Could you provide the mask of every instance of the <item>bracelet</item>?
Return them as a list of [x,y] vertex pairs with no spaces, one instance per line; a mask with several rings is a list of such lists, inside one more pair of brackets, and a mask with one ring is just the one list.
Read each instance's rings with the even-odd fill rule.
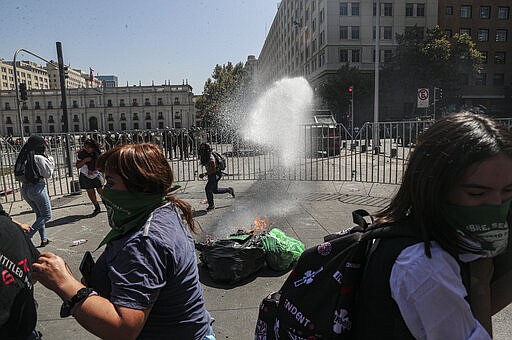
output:
[[84,287],[78,290],[76,294],[68,300],[64,301],[61,307],[60,314],[61,318],[67,317],[71,315],[77,305],[84,301],[89,297],[95,295],[99,294],[91,288]]
[[77,307],[81,305],[86,299],[92,296],[98,296],[99,294],[95,291],[93,290],[89,295],[80,301],[77,302],[71,309],[70,314],[73,315]]

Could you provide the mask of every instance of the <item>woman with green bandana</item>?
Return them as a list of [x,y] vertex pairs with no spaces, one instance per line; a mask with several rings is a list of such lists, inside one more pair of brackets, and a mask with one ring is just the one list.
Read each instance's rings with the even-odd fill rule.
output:
[[98,337],[112,339],[215,339],[210,324],[210,316],[206,310],[199,281],[193,239],[185,224],[194,232],[194,222],[192,218],[191,206],[173,195],[173,173],[161,150],[153,144],[145,143],[119,146],[109,150],[98,158],[98,167],[105,175],[104,201],[111,229],[99,246],[107,245],[93,267],[90,282],[80,282],[74,278],[61,258],[51,253],[43,253],[34,267],[35,276],[48,288],[56,292],[64,301],[61,311],[61,317],[73,315],[82,326]]
[[361,287],[353,327],[357,339],[492,339],[491,316],[512,302],[512,253],[510,249],[510,207],[512,199],[512,136],[508,129],[485,116],[468,113],[458,113],[440,119],[421,135],[412,153],[400,187],[389,205],[375,215],[376,224],[400,224],[411,228],[416,237],[382,239],[377,243],[368,263]]

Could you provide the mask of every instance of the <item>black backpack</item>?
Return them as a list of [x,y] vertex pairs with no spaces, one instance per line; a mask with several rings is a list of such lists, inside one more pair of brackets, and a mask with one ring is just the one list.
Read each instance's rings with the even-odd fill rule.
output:
[[212,155],[214,156],[216,164],[216,167],[218,171],[222,171],[226,169],[226,159],[224,156],[219,153],[215,151],[212,151]]
[[33,154],[29,154],[25,162],[20,162],[15,165],[14,174],[16,180],[22,183],[38,183],[41,177],[38,170],[37,166],[35,164]]
[[307,249],[301,256],[280,290],[267,296],[261,303],[255,333],[255,339],[350,339],[355,309],[355,301],[366,263],[376,245],[373,241],[383,238],[404,237],[409,240],[404,245],[421,242],[416,232],[401,223],[385,226],[369,225],[363,218],[370,215],[364,210],[357,210],[352,213],[354,222],[358,225],[339,233],[326,236],[323,244]]

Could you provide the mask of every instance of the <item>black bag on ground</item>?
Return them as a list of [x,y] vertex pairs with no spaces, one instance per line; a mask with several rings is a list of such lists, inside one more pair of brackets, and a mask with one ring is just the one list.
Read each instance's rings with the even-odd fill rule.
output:
[[231,284],[241,281],[262,268],[265,262],[265,254],[261,243],[251,235],[250,238],[242,242],[232,239],[228,239],[220,240],[210,244],[196,244],[196,249],[201,252],[199,256],[200,260],[205,264],[213,281]]
[[386,226],[369,226],[363,216],[370,216],[365,210],[357,210],[352,213],[354,221],[357,225],[342,232],[326,236],[323,244],[305,250],[279,292],[270,294],[261,302],[255,333],[255,339],[350,339],[355,302],[366,262],[375,246],[373,240],[391,237],[405,237],[404,246],[416,243],[420,240],[414,231],[401,224]]

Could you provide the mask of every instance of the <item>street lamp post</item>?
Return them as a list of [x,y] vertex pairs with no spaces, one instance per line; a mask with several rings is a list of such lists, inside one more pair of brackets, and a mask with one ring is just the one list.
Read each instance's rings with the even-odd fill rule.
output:
[[23,144],[24,140],[24,134],[22,118],[22,114],[20,102],[21,102],[19,95],[19,89],[17,73],[16,62],[16,58],[19,52],[23,52],[27,53],[44,61],[56,67],[57,69],[57,65],[32,52],[25,49],[19,49],[15,51],[13,58],[13,70],[14,74],[15,92],[15,100],[17,108],[18,114],[18,119],[21,139]]
[[373,146],[375,154],[379,153],[379,128],[378,124],[379,122],[379,79],[380,57],[380,0],[376,0],[376,25],[375,58],[374,63],[375,72],[374,76],[375,80],[374,91],[374,113],[373,136]]

